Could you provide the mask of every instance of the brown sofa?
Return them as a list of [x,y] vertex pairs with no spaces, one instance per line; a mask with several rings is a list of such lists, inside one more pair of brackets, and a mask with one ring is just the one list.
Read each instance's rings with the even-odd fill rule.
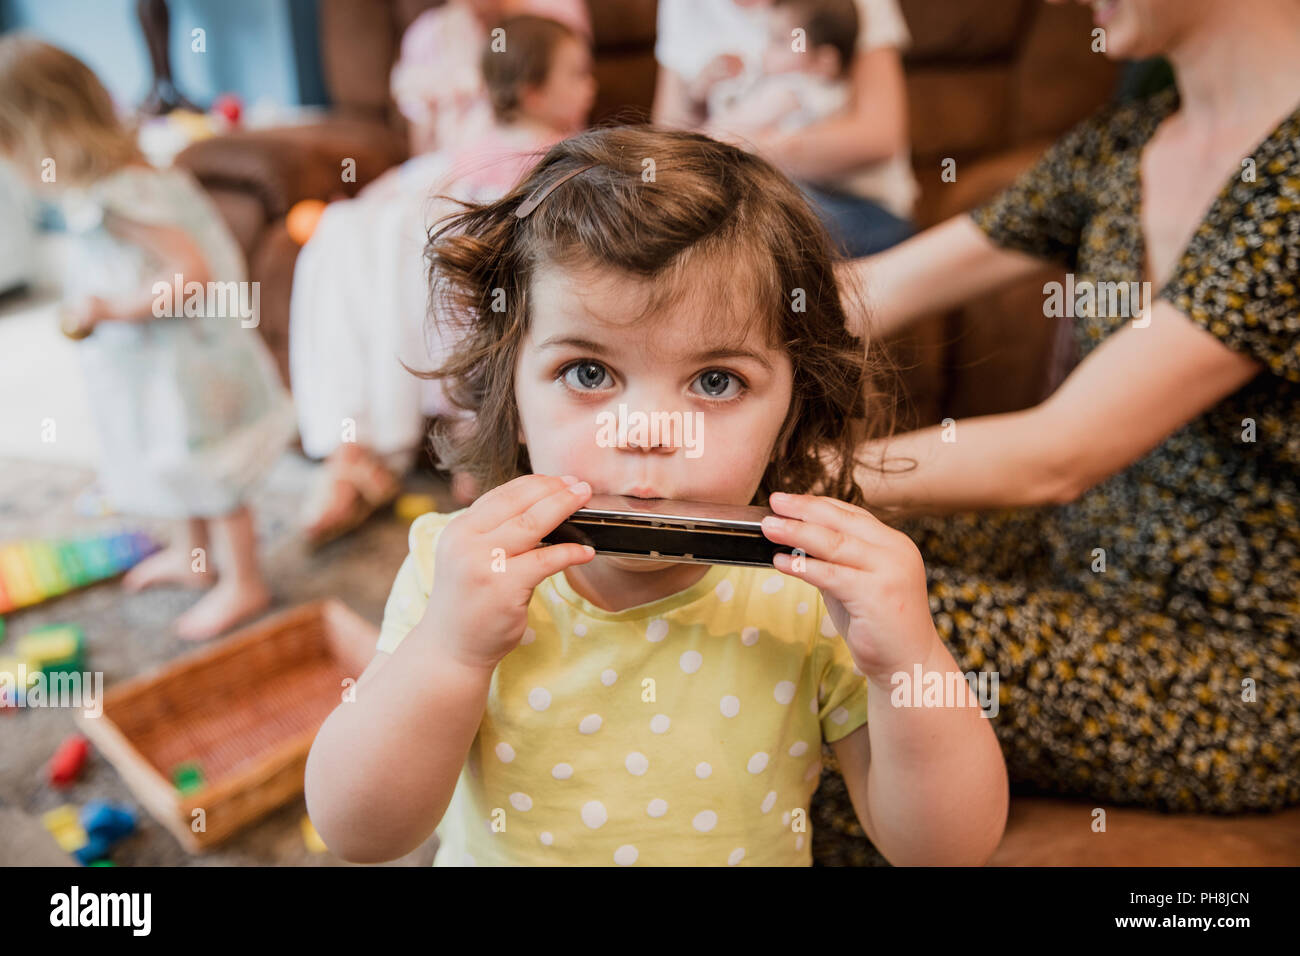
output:
[[[1115,86],[1116,68],[1090,49],[1091,16],[1083,6],[1047,6],[1040,0],[899,0],[914,40],[905,58],[914,167],[922,190],[916,216],[923,227],[963,211],[1003,188],[1059,134],[1107,100]],[[387,94],[387,79],[402,31],[416,15],[439,0],[320,0],[321,53],[333,107],[329,121],[310,127],[233,134],[193,145],[177,160],[200,176],[249,255],[251,278],[261,281],[262,330],[288,381],[288,299],[297,248],[285,229],[284,214],[297,200],[350,194],[406,155],[406,131]],[[1029,407],[1049,394],[1073,363],[1066,324],[1042,316],[1042,284],[1055,270],[954,312],[918,323],[890,345],[905,367],[904,382],[912,403],[909,425]],[[1006,836],[992,862],[998,865],[1300,864],[1300,807],[1281,814],[1227,818],[1173,816],[1109,807],[1106,833],[1092,831],[1092,803],[1017,797],[1013,802]],[[591,0],[599,93],[593,120],[647,117],[654,86],[655,0]],[[338,170],[345,156],[357,160],[357,183],[341,184]],[[956,182],[941,182],[941,161],[956,159]]]

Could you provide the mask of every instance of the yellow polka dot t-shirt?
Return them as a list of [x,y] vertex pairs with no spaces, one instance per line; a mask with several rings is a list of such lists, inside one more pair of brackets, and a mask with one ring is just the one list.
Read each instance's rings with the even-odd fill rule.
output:
[[[661,599],[612,613],[580,597],[560,571],[534,590],[522,643],[493,672],[483,717],[438,833],[441,842],[434,865],[810,865],[809,801],[819,782],[822,743],[839,740],[867,722],[867,683],[831,623],[819,589],[776,570],[715,565],[693,586]],[[387,603],[377,649],[391,653],[421,618],[431,592],[437,534],[460,512],[423,514],[410,528],[410,546]]]

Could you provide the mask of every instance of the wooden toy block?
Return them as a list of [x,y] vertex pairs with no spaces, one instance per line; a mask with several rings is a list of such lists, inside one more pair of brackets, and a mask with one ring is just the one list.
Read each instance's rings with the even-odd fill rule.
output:
[[305,845],[310,852],[315,853],[324,853],[328,851],[328,848],[315,829],[309,817],[310,816],[304,815],[301,821],[301,829]]
[[191,760],[187,763],[181,763],[172,768],[172,782],[181,793],[192,793],[197,790],[202,790],[204,781],[203,776],[203,768]]
[[85,845],[73,851],[72,854],[82,866],[92,865],[96,861],[106,858],[111,848],[110,842],[102,838],[90,836]]
[[89,839],[88,835],[80,825],[74,823],[72,826],[52,832],[55,841],[64,852],[73,853],[86,845]]
[[92,839],[97,838],[111,844],[133,833],[137,822],[134,815],[128,808],[101,801],[91,801],[84,806],[80,814],[80,824]]
[[85,764],[89,751],[89,742],[84,736],[77,734],[69,737],[62,743],[53,756],[48,767],[48,775],[51,785],[58,787],[67,786],[79,776]]
[[29,632],[16,642],[15,651],[28,662],[29,669],[44,670],[53,668],[78,670],[82,660],[84,644],[84,634],[75,624],[52,625]]

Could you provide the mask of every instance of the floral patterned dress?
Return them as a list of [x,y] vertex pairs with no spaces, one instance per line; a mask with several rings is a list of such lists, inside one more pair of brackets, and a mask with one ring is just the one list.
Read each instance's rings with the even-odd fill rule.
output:
[[[938,631],[963,670],[997,670],[1001,705],[993,720],[1015,791],[1083,796],[1100,802],[1181,811],[1223,813],[1280,808],[1300,801],[1300,299],[1300,111],[1298,107],[1253,153],[1218,195],[1165,285],[1154,292],[1227,346],[1257,359],[1263,368],[1249,383],[1168,437],[1153,451],[1069,504],[909,519],[898,525],[916,541],[927,563],[931,606]],[[1141,149],[1180,101],[1173,88],[1146,99],[1109,108],[1071,131],[1007,191],[972,214],[976,224],[1001,246],[1065,263],[1077,281],[1128,283],[1143,276],[1140,164]],[[814,862],[823,866],[884,862],[861,833],[829,748],[822,783],[812,803]],[[1082,356],[1131,319],[1095,307],[1073,320]]]

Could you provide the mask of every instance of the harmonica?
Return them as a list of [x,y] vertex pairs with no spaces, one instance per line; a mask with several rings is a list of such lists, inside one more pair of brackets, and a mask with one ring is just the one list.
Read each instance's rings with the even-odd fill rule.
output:
[[793,554],[793,548],[770,540],[762,532],[761,519],[775,513],[766,507],[731,505],[662,499],[647,499],[615,495],[593,495],[587,503],[541,540],[544,545],[573,542],[589,545],[599,554],[675,562],[771,567],[776,553]]

